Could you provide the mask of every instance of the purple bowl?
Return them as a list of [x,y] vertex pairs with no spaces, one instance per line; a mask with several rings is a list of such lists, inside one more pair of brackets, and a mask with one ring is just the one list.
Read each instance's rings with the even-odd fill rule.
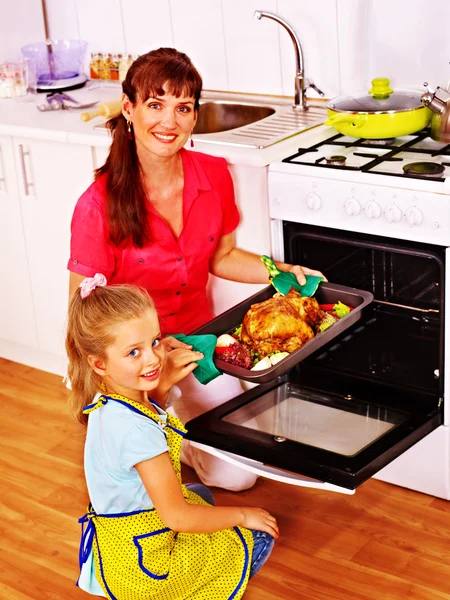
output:
[[83,63],[88,44],[86,41],[74,39],[72,40],[51,40],[49,44],[45,42],[39,42],[27,45],[21,48],[24,57],[33,60],[36,68],[36,76],[37,82],[42,84],[46,81],[53,81],[75,77],[84,71],[83,67]]

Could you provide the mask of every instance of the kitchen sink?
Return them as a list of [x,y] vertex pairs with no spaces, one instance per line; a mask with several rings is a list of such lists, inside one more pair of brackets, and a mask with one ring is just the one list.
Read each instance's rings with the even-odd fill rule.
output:
[[[317,126],[323,124],[327,117],[325,103],[318,101],[309,101],[308,110],[301,110],[292,108],[292,99],[283,97],[244,94],[238,93],[209,91],[207,90],[202,93],[198,118],[193,134],[194,141],[205,143],[261,149],[265,148],[297,134]],[[108,131],[104,121],[93,128]]]
[[200,106],[198,120],[193,133],[193,139],[204,143],[219,144],[262,149],[313,127],[323,124],[327,117],[325,103],[310,101],[308,110],[297,110],[292,107],[292,99],[288,98],[233,93],[227,92],[204,91],[200,100]]
[[201,103],[197,122],[193,132],[195,134],[206,134],[222,132],[238,128],[255,122],[265,118],[275,113],[275,109],[268,107],[249,104],[240,104],[229,102],[215,102],[207,101]]

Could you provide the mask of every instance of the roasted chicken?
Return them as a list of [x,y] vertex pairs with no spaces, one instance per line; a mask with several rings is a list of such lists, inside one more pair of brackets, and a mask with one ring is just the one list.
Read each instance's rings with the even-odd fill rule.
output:
[[275,296],[265,301],[251,306],[243,320],[241,337],[242,341],[258,354],[260,358],[277,351],[291,353],[313,338],[323,317],[322,312],[316,299],[301,296],[298,291],[291,289],[286,296]]

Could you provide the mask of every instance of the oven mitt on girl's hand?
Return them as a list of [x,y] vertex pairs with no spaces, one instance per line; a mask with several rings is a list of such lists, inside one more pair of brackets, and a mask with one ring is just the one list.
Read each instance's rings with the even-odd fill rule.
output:
[[267,256],[263,255],[261,259],[267,270],[269,275],[269,279],[274,288],[283,295],[287,294],[291,288],[293,288],[300,292],[301,296],[310,297],[314,295],[321,281],[324,281],[324,278],[320,276],[306,275],[306,282],[303,286],[299,284],[297,278],[293,273],[280,271],[271,258]]
[[216,367],[213,361],[214,351],[216,346],[217,338],[214,334],[196,335],[173,334],[173,337],[186,344],[192,345],[192,349],[203,353],[204,358],[197,361],[198,366],[194,369],[193,374],[200,383],[205,385],[213,380],[222,374]]

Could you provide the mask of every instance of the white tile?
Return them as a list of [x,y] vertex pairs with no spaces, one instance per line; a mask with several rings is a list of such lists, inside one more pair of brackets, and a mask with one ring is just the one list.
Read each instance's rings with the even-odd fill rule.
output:
[[43,41],[45,38],[41,2],[38,0],[20,0],[20,2],[11,2],[3,0],[2,5],[2,17],[0,23],[0,61],[13,61],[21,58],[21,47],[28,44]]
[[229,90],[226,62],[221,0],[192,0],[188,2],[184,0],[170,0],[174,45],[177,50],[184,52],[189,56],[202,76],[205,89]]
[[276,13],[276,0],[247,0],[243,2],[239,0],[223,0],[223,16],[229,83],[229,89],[233,91],[280,95],[282,94],[282,88],[280,62],[279,33],[277,25],[272,21],[265,19],[257,20],[254,16],[255,10],[263,10],[269,12]]
[[151,50],[161,47],[173,47],[173,40],[170,7],[170,0],[160,0],[157,2],[150,2],[147,0],[122,0],[122,10],[126,47],[128,53],[141,55]]
[[422,0],[337,0],[340,66],[341,72],[341,88],[343,93],[351,93],[368,90],[372,79],[376,77],[389,77],[394,88],[414,86],[420,89],[426,80],[434,87],[438,85],[445,86],[450,76],[450,38],[448,34],[448,25],[450,21],[450,3],[446,0],[436,0],[433,4],[433,10],[425,10]]
[[439,83],[445,86],[450,75],[450,68],[448,62],[450,58],[450,38],[448,34],[450,19],[450,3],[446,0],[435,0],[428,10],[420,0],[370,0],[369,18],[370,26],[367,47],[369,54],[368,79],[385,76],[390,78],[393,86],[421,86],[425,80],[434,86]]
[[[324,91],[326,97],[333,97],[339,92],[340,86],[338,50],[337,23],[336,4],[335,0],[324,0],[312,2],[293,0],[278,0],[278,15],[284,19],[295,31],[300,41],[303,51],[306,77],[313,80],[316,85]],[[295,56],[293,43],[287,31],[281,28],[280,35],[283,95],[294,96]],[[314,91],[308,90],[307,96],[318,97]]]
[[78,23],[78,18],[76,0],[64,0],[64,3],[59,0],[45,0],[47,12],[49,30],[51,39],[80,39],[80,35]]
[[123,24],[120,0],[76,0],[79,25],[79,33],[81,38],[89,42],[89,52],[122,53],[125,51],[125,42],[123,28]]
[[337,0],[338,43],[339,47],[340,93],[347,94],[366,89],[368,82],[369,61],[368,42],[371,24],[369,19],[371,4],[370,0]]

